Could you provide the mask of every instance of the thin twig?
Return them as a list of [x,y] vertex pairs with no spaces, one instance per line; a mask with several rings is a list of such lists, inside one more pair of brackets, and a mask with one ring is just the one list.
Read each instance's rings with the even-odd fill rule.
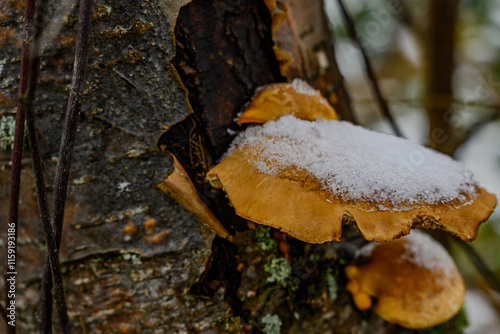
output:
[[456,153],[457,149],[472,138],[482,130],[485,126],[494,121],[498,118],[500,117],[500,109],[496,109],[494,112],[484,117],[479,120],[467,130],[465,134],[461,136],[462,137],[457,140],[456,147],[453,153]]
[[414,31],[421,27],[417,27],[416,21],[413,14],[409,11],[405,2],[406,1],[398,0],[388,0],[388,6],[392,6],[393,10],[397,12],[397,16],[403,24],[404,24],[413,30]]
[[[7,293],[9,284],[6,278],[13,277],[15,278],[15,274],[6,274],[9,272],[16,272],[16,261],[9,263],[10,256],[8,252],[13,249],[15,257],[17,251],[18,221],[20,186],[22,157],[25,117],[25,111],[22,103],[18,102],[17,109],[15,130],[13,147],[10,190],[9,205],[9,217],[8,224],[9,230],[14,229],[13,238],[14,243],[12,248],[7,247],[6,260],[7,258],[5,281],[5,300],[7,309],[11,305],[11,301],[15,302],[15,297],[11,294]],[[25,14],[23,28],[21,55],[21,67],[19,93],[20,95],[25,94],[27,87],[29,71],[29,40],[33,23],[35,8],[35,0],[27,0],[25,6]],[[2,308],[2,314],[5,312],[6,325],[8,333],[16,333],[16,329],[15,325],[10,325],[7,316],[6,310]],[[9,232],[8,237],[9,242],[11,237]]]
[[[479,101],[471,100],[467,101],[454,98],[452,101],[454,105],[461,108],[466,107],[475,107],[480,108],[487,109],[500,110],[500,104],[496,103],[484,103]],[[394,97],[387,100],[389,104],[402,104],[410,106],[417,107],[421,108],[427,101],[418,98],[412,99]],[[375,101],[371,98],[358,98],[353,102],[358,105],[363,104],[370,104]],[[434,103],[430,100],[430,105],[434,107],[438,105],[438,102]]]
[[485,279],[492,289],[493,289],[500,293],[500,282],[491,269],[486,265],[484,261],[474,249],[468,244],[461,240],[456,240],[458,239],[453,238],[459,246],[461,246],[465,252],[472,261],[477,269]]
[[82,99],[82,93],[85,80],[90,41],[90,36],[93,0],[82,0],[80,4],[79,23],[76,51],[73,71],[72,82],[63,131],[55,177],[54,186],[54,194],[52,224],[56,230],[56,244],[60,245],[69,175],[74,144],[77,132],[78,123],[80,115]]
[[[40,333],[52,333],[52,284],[49,289],[44,289],[43,284],[40,293],[40,303],[46,307],[40,307]],[[37,17],[34,40],[38,43],[36,51],[34,46],[32,49],[32,58],[38,58],[39,56],[41,44],[40,39],[46,23],[44,18]],[[42,0],[38,3],[37,10],[43,11],[48,6],[48,0]],[[48,274],[51,278],[51,284],[52,282],[52,272],[50,269]],[[48,260],[48,253],[45,257],[50,264],[50,260]],[[47,307],[47,299],[49,304]],[[46,322],[45,319],[50,319]]]
[[46,253],[45,260],[44,269],[42,277],[42,284],[40,294],[40,313],[39,317],[40,327],[40,333],[44,334],[48,334],[52,333],[52,294],[51,292],[53,285],[51,268],[50,267],[50,261],[48,253]]
[[60,324],[64,333],[69,333],[69,323],[61,272],[56,245],[55,246],[54,232],[50,223],[50,215],[43,172],[42,160],[41,160],[36,129],[34,106],[32,100],[29,100],[30,94],[30,88],[28,92],[25,102],[26,119],[30,149],[32,157],[35,179],[35,184],[37,193],[39,209],[42,223],[44,238],[47,246],[54,285],[54,298],[58,312]]
[[25,109],[29,143],[35,177],[35,183],[38,200],[38,204],[42,223],[44,237],[47,247],[54,284],[54,300],[55,298],[60,323],[63,333],[69,333],[69,322],[62,278],[57,249],[55,242],[53,229],[50,222],[50,214],[43,172],[43,167],[38,143],[34,104],[40,69],[40,37],[46,23],[46,19],[45,15],[47,6],[47,0],[41,0],[37,5],[35,14],[33,46],[30,48],[28,85],[26,94],[20,96],[20,100],[23,104]]
[[[55,177],[51,224],[55,231],[55,243],[58,250],[61,242],[61,240],[64,214],[71,160],[81,107],[82,93],[86,71],[90,39],[90,32],[93,0],[82,0],[80,6],[78,34],[73,73],[72,82],[63,131]],[[47,254],[42,281],[41,303],[41,317],[42,321],[41,326],[42,333],[49,333],[51,298],[50,292],[53,282],[50,274],[49,259]]]
[[[42,223],[44,237],[47,247],[47,252],[49,256],[54,284],[54,298],[56,302],[60,323],[64,333],[69,333],[69,323],[61,272],[56,245],[55,246],[54,232],[50,223],[50,215],[43,172],[43,167],[39,147],[36,128],[36,124],[33,100],[33,91],[36,90],[36,83],[32,84],[30,83],[26,97],[23,97],[26,114],[26,121],[28,132],[28,137],[32,159],[35,177],[35,183],[38,200],[38,204]],[[38,72],[38,66],[34,66],[30,70]],[[37,79],[38,75],[31,75],[31,79]],[[39,65],[39,62],[34,61],[35,64]]]
[[364,62],[366,73],[373,91],[379,104],[381,110],[384,116],[389,122],[395,134],[399,137],[403,137],[402,133],[394,119],[391,113],[388,105],[380,89],[374,72],[365,50],[358,35],[355,30],[355,25],[353,20],[343,3],[342,0],[337,0],[344,18],[350,38],[356,43],[361,52]]
[[336,111],[342,120],[347,120],[354,124],[359,125],[359,123],[353,109],[351,96],[345,84],[344,76],[340,73],[335,56],[335,45],[334,34],[332,33],[333,29],[329,23],[326,13],[325,8],[321,5],[321,21],[325,30],[331,32],[325,36],[325,40],[326,45],[325,50],[328,58],[333,60],[329,70],[333,75],[335,79],[333,83],[333,88],[332,90],[338,97],[337,101],[334,105]]

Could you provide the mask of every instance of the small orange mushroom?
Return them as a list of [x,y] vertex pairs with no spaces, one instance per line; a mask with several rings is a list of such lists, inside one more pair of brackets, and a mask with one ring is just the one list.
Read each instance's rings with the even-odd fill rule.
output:
[[132,221],[128,221],[130,222],[123,228],[123,232],[129,237],[133,236],[134,235],[138,233],[137,229]]
[[248,106],[238,120],[238,124],[249,123],[264,123],[270,120],[276,120],[285,115],[293,115],[298,118],[311,121],[319,119],[329,119],[331,120],[338,119],[334,109],[322,95],[303,80],[299,79],[295,79],[290,83],[275,83],[264,86],[259,89]]
[[157,223],[155,219],[149,216],[146,216],[146,220],[144,222],[144,227],[146,234],[151,234],[153,233]]
[[165,238],[171,234],[171,231],[167,229],[164,229],[159,232],[154,234],[150,234],[146,235],[143,237],[146,242],[150,244],[159,244],[165,240]]
[[374,310],[381,317],[387,321],[412,329],[417,329],[433,326],[446,321],[458,313],[463,304],[465,292],[465,285],[451,257],[443,247],[429,236],[420,231],[413,231],[409,236],[385,243],[376,243],[368,244],[364,250],[370,255],[367,263],[360,265],[350,265],[345,268],[345,273],[348,280],[347,289],[352,295],[356,307],[361,310],[368,310],[371,306],[371,297],[375,298]]

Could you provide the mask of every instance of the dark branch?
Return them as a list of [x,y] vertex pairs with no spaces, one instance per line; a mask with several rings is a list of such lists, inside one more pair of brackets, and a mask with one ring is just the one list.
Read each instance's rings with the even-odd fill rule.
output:
[[412,29],[416,33],[420,33],[420,26],[418,26],[418,22],[415,20],[414,16],[409,10],[405,1],[401,0],[388,0],[388,6],[391,6],[397,13],[397,17],[400,21],[402,23]]
[[463,249],[467,255],[472,261],[477,269],[485,279],[492,289],[493,288],[495,291],[500,292],[500,282],[491,269],[490,270],[484,261],[474,249],[468,244],[461,240],[453,238]]
[[329,19],[327,18],[324,6],[321,6],[321,13],[322,16],[321,21],[324,26],[326,31],[330,31],[330,33],[325,36],[325,42],[328,46],[325,49],[327,56],[333,60],[330,71],[333,72],[335,80],[333,90],[338,97],[338,100],[334,107],[342,120],[346,120],[358,125],[359,123],[353,109],[351,101],[352,101],[350,94],[345,84],[344,78],[340,72],[338,66],[335,56],[335,43],[333,29],[328,23]]
[[380,89],[374,72],[365,50],[358,35],[355,30],[355,25],[353,20],[343,3],[342,0],[337,0],[344,18],[350,38],[356,43],[361,52],[364,62],[366,73],[373,91],[379,104],[381,110],[384,116],[389,122],[395,134],[399,137],[403,137],[402,133],[394,119],[391,113],[388,105],[386,100],[383,95]]
[[46,23],[46,19],[45,15],[47,6],[47,0],[40,0],[37,6],[35,14],[33,44],[29,51],[28,80],[26,94],[20,97],[26,113],[26,122],[34,172],[35,176],[35,183],[38,200],[38,204],[42,223],[44,238],[47,246],[54,283],[54,298],[56,303],[60,324],[64,333],[69,333],[69,322],[64,291],[57,250],[54,237],[54,232],[50,222],[50,214],[43,172],[43,167],[38,143],[34,104],[40,69],[40,37]]
[[[38,200],[39,209],[42,223],[44,237],[47,247],[54,284],[54,297],[59,316],[59,320],[64,333],[69,333],[69,322],[60,267],[57,249],[55,244],[54,233],[50,221],[50,216],[45,183],[43,173],[43,168],[39,148],[36,127],[35,115],[31,89],[37,87],[30,84],[30,88],[24,102],[26,114],[26,121],[28,132],[28,137],[32,159],[35,177],[35,183]],[[34,77],[32,75],[31,79],[36,79],[38,75]],[[32,71],[39,71],[32,67]]]
[[456,140],[455,146],[453,152],[455,153],[458,148],[468,141],[482,130],[485,126],[494,121],[500,117],[500,108],[494,111],[488,115],[484,117],[479,120],[473,125],[462,135]]
[[79,24],[76,50],[70,94],[66,114],[66,118],[64,126],[56,170],[54,185],[54,197],[52,223],[56,231],[56,242],[58,246],[61,241],[61,236],[70,168],[74,144],[76,136],[82,101],[82,92],[85,80],[90,41],[90,36],[93,0],[82,0],[80,5]]
[[[71,160],[81,107],[82,92],[86,70],[90,40],[90,34],[93,0],[82,0],[80,5],[79,24],[75,58],[73,72],[72,82],[63,131],[55,177],[54,185],[53,208],[51,224],[55,232],[55,245],[59,250],[61,239],[69,175],[71,164]],[[50,292],[53,282],[50,273],[49,259],[47,254],[46,258],[42,282],[41,303],[42,301],[42,332],[47,334],[50,330],[50,316],[51,296]]]
[[[25,120],[25,111],[22,103],[18,102],[16,117],[16,121],[12,157],[12,162],[9,205],[9,214],[8,227],[14,229],[14,252],[17,253],[18,218],[19,206],[20,186],[24,130]],[[21,95],[25,94],[27,87],[29,71],[29,40],[33,23],[35,8],[35,0],[27,0],[26,2],[22,41],[20,82],[19,93]],[[8,324],[7,315],[6,310],[2,308],[2,312],[5,316],[7,329],[7,333],[15,333],[17,328]],[[10,305],[11,298],[7,292],[8,283],[5,279],[5,294],[6,308]],[[16,272],[16,268],[10,268],[7,261],[6,266],[6,272]],[[10,258],[6,253],[6,259]],[[5,278],[6,279],[11,275],[6,275]]]

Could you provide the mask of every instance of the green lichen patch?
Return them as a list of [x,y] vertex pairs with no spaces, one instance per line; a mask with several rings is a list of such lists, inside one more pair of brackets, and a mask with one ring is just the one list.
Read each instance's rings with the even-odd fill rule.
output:
[[1,118],[0,123],[0,147],[4,150],[8,150],[6,149],[12,148],[14,142],[15,124],[15,120],[13,116],[5,116]]
[[266,226],[261,225],[257,225],[255,231],[257,239],[257,246],[261,249],[265,251],[270,251],[274,252],[276,250],[277,244],[276,240],[271,237],[271,228]]
[[286,259],[282,258],[268,257],[267,262],[264,267],[265,271],[271,275],[267,279],[267,283],[276,283],[282,287],[286,287],[290,282],[290,277],[292,273],[292,268]]
[[280,334],[281,332],[281,328],[282,324],[281,320],[279,316],[275,314],[275,315],[266,314],[261,320],[262,323],[264,327],[263,328],[263,332],[267,334]]
[[336,300],[338,295],[338,288],[336,280],[334,275],[333,274],[333,270],[329,267],[326,273],[326,280],[328,291],[329,296],[332,300]]

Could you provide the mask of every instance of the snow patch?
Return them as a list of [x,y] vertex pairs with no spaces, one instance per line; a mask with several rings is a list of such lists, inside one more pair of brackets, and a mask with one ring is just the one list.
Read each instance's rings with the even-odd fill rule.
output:
[[464,306],[466,310],[469,326],[463,330],[465,334],[496,334],[500,333],[500,321],[497,313],[491,302],[483,294],[480,290],[468,290],[466,293]]
[[[412,230],[410,235],[400,238],[405,241],[404,245],[405,251],[399,260],[405,260],[415,264],[420,267],[428,269],[432,271],[441,269],[448,276],[450,275],[455,267],[454,261],[445,248],[440,243],[436,241],[429,235],[417,230]],[[356,253],[356,257],[369,257],[377,246],[380,246],[386,244],[385,242],[370,242],[359,249]]]
[[237,135],[237,132],[229,128],[227,128],[226,131],[228,134],[228,135],[233,136]]
[[474,198],[476,184],[470,171],[462,164],[445,155],[400,138],[371,131],[347,122],[322,120],[311,122],[298,119],[292,116],[285,116],[276,121],[268,122],[262,126],[250,128],[241,133],[233,142],[227,154],[236,149],[246,146],[253,146],[258,152],[258,158],[251,162],[260,172],[275,176],[287,167],[292,166],[306,171],[318,180],[327,192],[344,200],[370,202],[384,210],[410,210],[418,205],[444,203],[450,204],[457,200],[464,202],[468,197]]
[[307,95],[321,97],[320,93],[308,84],[308,83],[301,79],[295,78],[291,83],[291,85],[297,93]]
[[369,257],[376,246],[380,244],[381,243],[373,241],[365,245],[358,250],[356,251],[355,256],[358,257],[364,258],[365,257]]
[[404,238],[406,239],[405,246],[406,253],[401,258],[414,263],[421,267],[426,268],[432,271],[442,269],[444,273],[448,276],[451,274],[455,267],[454,261],[444,247],[430,236],[424,232],[412,230],[410,234]]
[[123,181],[125,182],[122,182],[117,185],[118,191],[118,193],[122,193],[122,192],[126,191],[131,184],[131,183],[127,181]]

